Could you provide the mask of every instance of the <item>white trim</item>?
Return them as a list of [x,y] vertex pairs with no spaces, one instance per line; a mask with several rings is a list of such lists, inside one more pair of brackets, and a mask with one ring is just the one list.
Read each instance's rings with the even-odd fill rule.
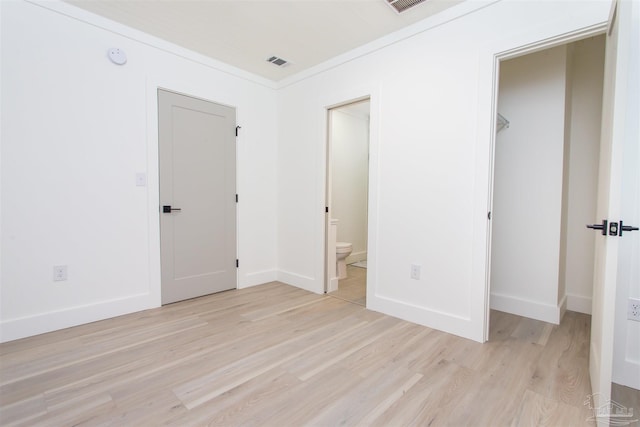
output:
[[427,307],[410,304],[406,302],[383,296],[370,293],[367,285],[367,309],[379,312],[431,328],[472,340],[478,341],[477,336],[474,332],[474,326],[471,319],[448,313],[434,310]]
[[277,281],[306,290],[312,292],[319,294],[324,294],[324,284],[319,291],[317,284],[317,279],[307,276],[300,275],[296,273],[281,270],[277,270]]
[[364,251],[356,252],[352,252],[345,260],[347,264],[352,264],[358,262],[363,261],[367,259],[367,252],[366,250]]
[[625,357],[624,361],[613,370],[612,382],[636,389],[636,390],[640,390],[640,361],[631,359],[627,357]]
[[339,279],[336,277],[332,277],[334,278],[330,278],[330,279],[327,286],[327,293],[334,292],[332,291],[337,291],[339,288]]
[[591,315],[592,307],[592,296],[583,296],[571,294],[567,294],[567,310]]
[[566,304],[566,297],[556,306],[546,304],[539,302],[502,294],[491,293],[490,306],[491,309],[539,320],[555,324],[559,324]]
[[558,320],[558,324],[560,324],[567,310],[567,295],[564,295],[559,304],[558,303],[559,315]]
[[5,342],[80,325],[141,311],[148,309],[153,306],[153,297],[149,294],[142,294],[132,296],[73,307],[2,321],[0,325],[0,342]]
[[259,285],[275,281],[278,279],[278,271],[275,269],[270,269],[247,274],[241,277],[243,279],[238,285],[238,289],[241,289]]

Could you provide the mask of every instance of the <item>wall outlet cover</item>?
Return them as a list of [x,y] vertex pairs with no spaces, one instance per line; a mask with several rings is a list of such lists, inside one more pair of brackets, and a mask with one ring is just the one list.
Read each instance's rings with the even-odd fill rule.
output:
[[66,281],[67,279],[67,267],[66,265],[63,265],[59,266],[54,266],[53,269],[53,281]]
[[410,273],[411,279],[418,280],[420,279],[420,271],[421,267],[420,265],[412,264],[411,267],[411,275]]

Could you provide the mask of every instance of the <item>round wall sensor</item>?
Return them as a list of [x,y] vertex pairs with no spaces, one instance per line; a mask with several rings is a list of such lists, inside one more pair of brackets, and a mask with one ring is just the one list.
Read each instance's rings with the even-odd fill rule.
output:
[[112,48],[108,50],[108,55],[111,61],[116,64],[119,65],[123,65],[127,62],[127,58],[126,55],[123,50],[122,50],[118,48]]

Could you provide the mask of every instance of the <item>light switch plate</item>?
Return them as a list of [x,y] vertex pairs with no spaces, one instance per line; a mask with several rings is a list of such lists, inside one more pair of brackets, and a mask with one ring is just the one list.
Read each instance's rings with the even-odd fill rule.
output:
[[136,186],[142,187],[146,186],[147,181],[146,178],[146,173],[140,172],[138,173],[136,173]]

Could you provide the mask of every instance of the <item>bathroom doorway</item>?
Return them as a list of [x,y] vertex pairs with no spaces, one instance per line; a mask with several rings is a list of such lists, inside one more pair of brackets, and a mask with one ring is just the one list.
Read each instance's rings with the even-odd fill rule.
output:
[[368,245],[368,215],[370,120],[370,102],[368,98],[328,109],[327,177],[327,186],[326,263],[326,279],[325,290],[330,295],[354,303],[366,306],[367,251]]

